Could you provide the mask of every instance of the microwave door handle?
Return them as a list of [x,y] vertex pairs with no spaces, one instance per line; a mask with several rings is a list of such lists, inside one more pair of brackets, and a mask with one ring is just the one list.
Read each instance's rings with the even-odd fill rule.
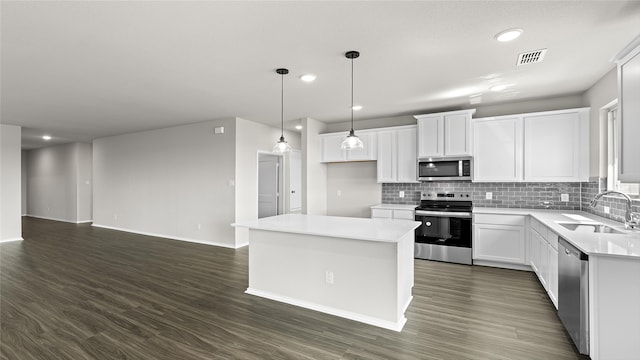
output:
[[458,176],[463,176],[463,162],[464,161],[460,160],[458,162]]

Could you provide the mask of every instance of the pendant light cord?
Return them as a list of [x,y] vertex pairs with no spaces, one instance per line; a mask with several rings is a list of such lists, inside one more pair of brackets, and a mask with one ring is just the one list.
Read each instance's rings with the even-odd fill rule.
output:
[[353,123],[354,121],[353,114],[354,108],[353,110],[354,104],[354,71],[353,58],[351,58],[351,131],[352,135],[354,132],[354,128]]
[[283,137],[283,117],[284,99],[284,86],[283,84],[284,74],[281,74],[281,137]]

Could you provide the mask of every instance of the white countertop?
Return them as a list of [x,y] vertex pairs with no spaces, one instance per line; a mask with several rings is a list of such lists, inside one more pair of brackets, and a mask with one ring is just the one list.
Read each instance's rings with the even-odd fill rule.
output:
[[[626,230],[623,224],[588,213],[581,211],[559,210],[525,209],[499,208],[488,208],[476,207],[472,210],[474,214],[500,214],[523,215],[530,215],[545,225],[553,231],[585,253],[591,256],[608,256],[629,258],[633,259],[640,260],[640,231],[634,231]],[[627,233],[624,234],[596,233],[577,232],[569,230],[558,224],[558,222],[595,222],[604,224]]]
[[369,207],[372,209],[380,209],[399,210],[415,210],[415,209],[418,205],[395,204],[394,204],[380,204]]
[[409,232],[413,232],[421,223],[409,220],[375,219],[294,214],[281,215],[254,220],[242,221],[233,224],[231,226],[260,230],[332,237],[383,242],[396,242]]

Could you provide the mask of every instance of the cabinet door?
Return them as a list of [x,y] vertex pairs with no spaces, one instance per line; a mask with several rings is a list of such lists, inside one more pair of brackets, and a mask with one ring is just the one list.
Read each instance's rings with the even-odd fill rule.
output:
[[540,257],[539,274],[539,278],[544,288],[548,289],[549,270],[548,265],[548,257],[549,259],[548,250],[548,245],[546,241],[540,236],[539,249]]
[[397,152],[397,181],[402,183],[417,182],[417,131],[415,127],[413,128],[403,129],[397,130],[397,146],[396,144]]
[[393,212],[393,218],[396,219],[409,220],[413,220],[415,219],[415,215],[413,210],[405,210],[395,209]]
[[392,131],[380,131],[378,134],[378,143],[377,166],[377,181],[380,183],[385,183],[396,182],[397,179],[395,162],[396,152],[396,132],[391,130]]
[[393,217],[393,210],[391,209],[371,209],[371,217],[374,218],[383,218],[392,219]]
[[540,241],[541,237],[537,232],[531,229],[529,233],[530,234],[529,241],[529,254],[530,264],[534,272],[539,276],[540,270]]
[[485,260],[518,264],[525,264],[525,240],[523,227],[485,224],[475,224],[475,235],[473,239],[473,259]]
[[522,119],[517,117],[492,120],[474,120],[473,127],[473,141],[474,167],[473,180],[478,182],[501,181],[522,181]]
[[470,143],[470,114],[456,114],[454,115],[448,115],[444,117],[444,156],[452,156],[469,155],[471,154]]
[[432,117],[419,118],[417,122],[418,126],[418,157],[439,157],[444,155],[443,140],[444,142],[444,121],[443,116],[436,116]]
[[620,117],[619,137],[620,141],[619,148],[619,179],[624,182],[640,182],[640,160],[637,158],[640,153],[640,142],[638,138],[640,131],[640,93],[640,47],[638,47],[620,62],[618,66],[619,97],[620,101],[619,111]]
[[525,168],[524,177],[525,181],[543,182],[548,181],[557,182],[580,181],[580,119],[578,113],[574,112],[566,113],[524,117],[524,127],[525,143],[524,158]]
[[341,148],[341,144],[346,136],[345,134],[325,134],[320,135],[321,157],[321,162],[341,162],[346,160],[346,156],[345,152]]
[[549,245],[547,248],[548,259],[548,271],[547,292],[555,307],[558,308],[558,251]]
[[[363,149],[358,149],[345,151],[347,161],[361,161],[376,160],[378,151],[377,150],[377,132],[356,132],[356,135],[360,138],[363,143]],[[346,133],[343,138],[346,137]]]

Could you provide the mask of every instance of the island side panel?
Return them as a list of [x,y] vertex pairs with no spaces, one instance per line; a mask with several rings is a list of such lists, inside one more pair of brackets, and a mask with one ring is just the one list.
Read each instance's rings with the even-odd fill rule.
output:
[[412,231],[403,236],[398,242],[398,283],[398,298],[397,302],[400,307],[399,310],[403,315],[413,298],[412,295],[412,289],[414,285],[414,232]]
[[[360,315],[364,318],[377,319],[381,321],[402,326],[406,320],[402,313],[404,304],[398,304],[398,281],[399,275],[398,252],[398,242],[380,242],[266,231],[251,229],[249,237],[249,287],[248,292],[271,298],[285,298],[319,306],[314,308],[321,311],[320,306],[337,311],[324,311],[341,316],[354,318],[338,314],[339,311]],[[326,271],[333,272],[333,285],[326,282]]]
[[640,260],[634,259],[605,256],[589,256],[590,331],[590,357],[594,360],[605,360],[609,359],[632,360],[640,359]]

